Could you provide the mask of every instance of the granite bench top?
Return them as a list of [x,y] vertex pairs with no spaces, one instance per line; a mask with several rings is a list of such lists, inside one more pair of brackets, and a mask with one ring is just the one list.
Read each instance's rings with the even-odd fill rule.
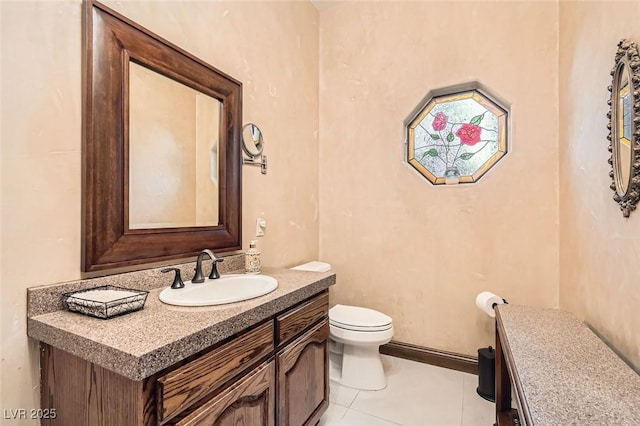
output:
[[[162,287],[151,289],[143,310],[106,320],[58,309],[51,311],[51,306],[43,307],[43,300],[54,299],[59,303],[61,291],[55,286],[36,287],[28,290],[28,336],[106,368],[134,380],[141,380],[276,314],[326,289],[335,283],[335,274],[331,272],[323,273],[271,268],[263,268],[262,273],[278,280],[278,287],[275,291],[257,298],[225,305],[201,307],[183,307],[168,305],[161,302],[158,295],[172,281],[168,275],[163,276]],[[67,291],[75,286],[68,284],[61,286]],[[117,279],[111,278],[110,284],[117,285]],[[130,288],[139,286],[123,285]],[[104,284],[96,283],[93,287]]]
[[521,389],[515,388],[521,411],[520,418],[530,419],[530,425],[575,425],[586,426],[623,425],[640,426],[640,376],[584,324],[571,314],[560,310],[511,305],[506,304],[497,306],[496,320],[507,361],[510,366],[512,382],[519,381]]

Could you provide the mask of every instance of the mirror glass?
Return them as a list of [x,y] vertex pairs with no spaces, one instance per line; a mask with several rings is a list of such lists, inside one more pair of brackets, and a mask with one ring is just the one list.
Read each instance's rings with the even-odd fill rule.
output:
[[220,122],[220,102],[214,98],[138,64],[130,60],[129,70],[129,229],[169,228],[218,225],[218,145]]
[[632,128],[632,103],[631,98],[629,68],[623,61],[617,71],[617,94],[616,123],[617,137],[615,150],[617,159],[616,163],[617,189],[619,195],[624,195],[628,190],[631,171],[631,162],[632,156],[631,150]]
[[262,152],[264,148],[264,142],[263,137],[261,131],[258,126],[252,123],[249,123],[243,127],[242,137],[243,139],[243,149],[247,155],[248,155],[252,158],[259,156]]

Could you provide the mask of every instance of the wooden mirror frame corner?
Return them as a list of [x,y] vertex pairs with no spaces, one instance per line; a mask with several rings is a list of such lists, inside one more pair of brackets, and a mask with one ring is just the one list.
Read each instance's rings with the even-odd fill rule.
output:
[[[208,64],[96,1],[84,0],[83,33],[83,159],[82,164],[83,188],[82,271],[90,272],[194,256],[205,248],[224,252],[241,249],[241,162],[242,84]],[[128,72],[129,58],[157,72],[213,97],[221,102],[219,145],[219,226],[149,229],[128,229],[128,116]]]
[[[640,197],[640,57],[636,43],[624,38],[618,43],[614,66],[611,71],[612,83],[608,88],[611,95],[608,101],[609,109],[607,116],[609,120],[607,127],[609,131],[607,138],[609,142],[608,149],[611,154],[608,162],[611,167],[609,175],[612,180],[610,187],[614,193],[613,198],[619,205],[624,217],[629,217],[631,211],[635,210]],[[617,124],[619,111],[617,98],[619,89],[621,69],[628,68],[631,87],[630,93],[631,97],[631,152],[629,181],[626,190],[622,193],[619,180],[620,161],[618,141],[619,141],[618,128]]]

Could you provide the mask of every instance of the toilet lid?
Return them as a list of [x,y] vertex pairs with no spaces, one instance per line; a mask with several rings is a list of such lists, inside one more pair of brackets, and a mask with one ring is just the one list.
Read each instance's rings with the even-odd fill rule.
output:
[[338,304],[333,307],[329,310],[329,318],[332,325],[351,330],[366,331],[378,331],[391,329],[392,319],[388,316],[372,309]]

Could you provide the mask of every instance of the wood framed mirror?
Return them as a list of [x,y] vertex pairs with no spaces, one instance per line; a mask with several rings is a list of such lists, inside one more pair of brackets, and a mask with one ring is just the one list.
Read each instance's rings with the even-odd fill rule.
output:
[[88,272],[194,256],[203,249],[229,251],[241,249],[241,174],[242,84],[236,80],[98,2],[84,0],[84,45],[83,196],[83,271]]
[[613,181],[610,186],[614,193],[613,198],[619,205],[624,217],[628,217],[640,198],[640,81],[640,57],[636,44],[628,40],[623,39],[618,44],[614,67],[611,72],[612,77],[612,84],[608,87],[611,94],[609,102],[610,110],[608,117],[610,121],[608,125],[609,133],[609,150],[612,154],[608,162],[613,167],[609,174]]

